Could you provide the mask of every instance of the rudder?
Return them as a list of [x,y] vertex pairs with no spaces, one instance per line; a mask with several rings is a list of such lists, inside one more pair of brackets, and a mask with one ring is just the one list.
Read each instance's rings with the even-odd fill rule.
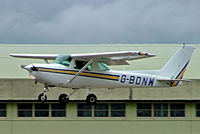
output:
[[[182,79],[185,71],[186,71],[186,68],[189,63],[193,52],[195,48],[191,46],[187,46],[183,45],[182,47],[177,50],[177,51],[163,67],[160,71],[161,74],[168,78],[173,79]],[[175,86],[178,85],[179,82],[177,81],[175,81],[171,83],[171,86]]]

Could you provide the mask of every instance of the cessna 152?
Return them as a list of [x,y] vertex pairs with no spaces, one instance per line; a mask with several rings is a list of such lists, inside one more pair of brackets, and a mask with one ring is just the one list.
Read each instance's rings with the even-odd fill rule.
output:
[[[127,61],[132,60],[151,57],[156,56],[153,54],[144,52],[134,51],[112,52],[99,53],[79,54],[73,54],[69,55],[63,54],[60,55],[56,54],[9,54],[13,57],[28,58],[42,59],[46,61],[46,64],[39,64],[21,65],[21,67],[29,72],[30,76],[36,83],[39,82],[44,84],[44,88],[43,92],[37,97],[41,101],[46,101],[47,99],[46,92],[48,91],[48,87],[56,87],[71,88],[76,89],[68,95],[66,94],[61,94],[59,97],[59,101],[63,103],[67,103],[69,101],[69,97],[79,89],[81,88],[85,88],[87,93],[86,101],[91,104],[96,103],[97,98],[95,94],[89,94],[87,89],[94,88],[121,88],[144,87],[173,87],[179,85],[183,81],[188,81],[182,79],[187,66],[191,58],[193,51],[195,48],[191,46],[187,46],[183,45],[179,49],[171,58],[162,68],[161,70],[120,71],[111,70],[105,65],[128,65]],[[49,64],[47,60],[55,60],[53,64]]]

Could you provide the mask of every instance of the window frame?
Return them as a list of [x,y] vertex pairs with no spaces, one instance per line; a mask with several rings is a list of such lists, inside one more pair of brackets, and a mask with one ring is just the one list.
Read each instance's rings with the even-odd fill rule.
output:
[[[93,105],[91,105],[84,103],[77,103],[77,117],[81,117],[81,118],[84,117],[82,118],[89,117],[93,117],[93,112],[92,108],[93,110]],[[92,106],[88,108],[83,108],[83,109],[78,107],[83,104],[84,104],[86,105],[84,106]],[[80,115],[80,112],[89,112],[88,116],[87,113],[85,116],[83,113],[83,116]]]
[[[52,108],[52,105],[56,105],[56,104],[60,105],[60,103],[17,103],[17,117],[20,118],[52,118],[50,117],[57,118],[66,118],[67,116],[67,104],[62,104],[65,105],[64,108],[65,109],[58,109],[59,111],[64,112],[64,116],[53,116],[53,113],[51,112],[55,112],[54,108]],[[32,105],[32,116],[19,116],[19,105],[21,104],[28,104]],[[35,105],[36,105],[38,104],[47,104],[48,106],[48,116],[36,116],[36,109]],[[42,111],[41,109],[40,111]]]
[[[200,103],[196,103],[195,106],[195,113],[197,118],[199,118],[200,116]],[[197,105],[199,105],[199,109],[198,110]],[[199,116],[198,114],[199,111]]]
[[[51,117],[50,114],[50,104],[48,103],[35,103],[34,106],[34,117],[38,117],[36,118],[40,117],[38,118],[43,117]],[[45,109],[39,109],[37,110],[36,106],[37,108],[37,104],[39,106],[40,104],[40,107],[44,108],[45,105],[49,107]],[[38,116],[37,113],[38,112],[43,112],[43,114],[44,114],[46,111],[47,115],[43,115]],[[43,105],[43,106],[42,107],[42,105]]]
[[[140,117],[146,117],[147,118],[152,117],[153,113],[153,111],[152,104],[154,103],[136,103],[136,116],[140,118]],[[150,105],[150,108],[149,109],[145,108],[142,109],[142,108],[139,109],[138,106],[138,105],[142,104]],[[150,115],[143,115],[143,112],[150,112]],[[139,115],[140,113],[138,113],[140,109],[141,113],[142,112],[142,115],[141,116]]]
[[[173,117],[178,118],[176,117],[181,118],[186,117],[186,104],[184,103],[171,103],[169,104],[170,110],[170,114],[169,112],[170,115],[168,116]],[[180,104],[178,105],[183,104],[184,108],[182,109],[176,108],[178,109],[173,109],[172,110],[171,105],[175,105],[173,104]],[[183,111],[183,116],[172,116],[172,112],[181,112],[181,110],[183,110],[182,113]]]
[[[170,108],[169,107],[169,103],[153,103],[153,110],[152,108],[153,112],[152,110],[153,114],[153,117],[155,117],[158,118],[156,117],[160,118],[165,117],[163,118],[168,117],[169,117],[169,112]],[[163,105],[167,105],[166,109],[161,109],[163,108],[157,109],[159,108],[155,108],[155,105],[159,105],[157,104]],[[159,116],[156,116],[156,112],[167,112],[167,115],[165,116],[161,116],[163,115]],[[159,113],[159,115],[160,115],[160,114]]]
[[[95,105],[91,105],[91,116],[79,116],[78,114],[79,110],[78,105],[85,104],[87,103],[77,103],[77,117],[80,118],[78,117],[83,118],[125,118],[126,116],[126,103],[95,103],[98,104],[107,104],[108,106],[107,113],[108,111],[108,116],[95,116]],[[114,104],[123,104],[124,105],[124,109],[123,109],[119,111],[124,111],[124,116],[112,116],[111,111],[112,113],[111,109],[111,105]],[[102,111],[106,111],[106,109],[101,109],[97,110],[97,112],[100,111],[101,112]]]
[[[7,117],[7,103],[1,103],[0,104],[0,112],[2,112],[0,115],[0,118],[4,118]],[[2,105],[6,107],[1,109],[1,104],[4,104]],[[2,113],[3,113],[5,115],[1,116]]]
[[[126,104],[124,103],[111,103],[110,106],[110,117],[126,117]],[[112,106],[113,105],[121,105],[119,104],[123,105],[124,108],[120,109],[121,108],[117,109],[113,109]],[[124,114],[120,116],[113,115],[112,112],[118,112],[116,111],[121,112]]]
[[[67,105],[66,104],[54,103],[50,103],[50,113],[49,117],[58,118],[68,117],[67,116]],[[62,112],[64,113],[64,116],[55,116],[54,117],[53,112]],[[59,106],[63,106],[62,105],[65,107],[62,109],[63,108],[59,109],[55,109],[54,110],[53,105],[57,105],[56,104]],[[58,110],[59,111],[57,111],[57,110]]]
[[[34,110],[33,106],[34,108],[33,103],[17,103],[17,117],[22,118],[27,118],[34,117],[34,114],[33,116],[34,112],[33,108]],[[31,105],[31,109],[21,109],[26,111],[19,111],[19,105],[29,105],[30,104]],[[28,112],[28,110],[31,110],[31,116],[19,116],[19,112]]]
[[109,103],[98,103],[94,105],[94,117],[109,117]]

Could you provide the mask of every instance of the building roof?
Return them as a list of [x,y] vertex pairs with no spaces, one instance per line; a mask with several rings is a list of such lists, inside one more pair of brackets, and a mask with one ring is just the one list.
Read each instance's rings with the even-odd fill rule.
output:
[[[85,53],[104,52],[121,51],[143,51],[153,53],[158,55],[152,58],[142,59],[130,62],[131,65],[123,66],[113,66],[109,68],[119,70],[155,70],[160,69],[182,44],[72,44],[74,45],[67,44],[63,45],[43,44],[27,44],[29,45],[21,44],[0,44],[0,61],[1,65],[0,68],[0,78],[28,78],[28,75],[26,71],[20,68],[21,63],[26,65],[33,63],[44,63],[44,61],[36,59],[28,59],[14,58],[9,56],[9,54],[14,53],[25,53],[32,54],[30,53],[41,54],[62,54]],[[186,44],[196,47],[195,51],[190,64],[185,74],[185,78],[194,79],[200,79],[200,71],[197,70],[200,64],[200,44]]]

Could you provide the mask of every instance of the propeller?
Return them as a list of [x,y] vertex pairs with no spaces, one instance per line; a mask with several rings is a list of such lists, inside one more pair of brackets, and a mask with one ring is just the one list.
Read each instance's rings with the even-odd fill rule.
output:
[[23,65],[23,64],[19,66],[23,69],[26,69],[24,68],[28,65]]
[[34,66],[33,65],[30,69],[33,71],[38,71],[38,69]]
[[26,70],[30,72],[37,71],[39,70],[33,65],[21,65],[21,68]]

